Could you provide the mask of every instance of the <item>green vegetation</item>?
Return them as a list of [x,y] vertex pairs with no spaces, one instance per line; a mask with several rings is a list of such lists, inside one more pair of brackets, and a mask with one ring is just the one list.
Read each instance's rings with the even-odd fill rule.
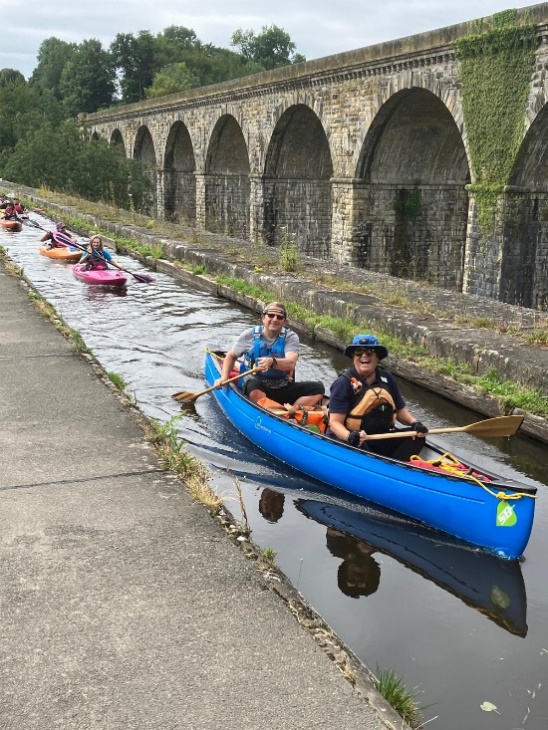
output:
[[271,547],[266,547],[261,550],[261,556],[265,561],[271,565],[275,564],[275,560],[278,552]]
[[127,384],[122,376],[115,372],[108,372],[107,376],[109,379],[115,386],[118,390],[123,391],[126,387]]
[[284,271],[289,272],[294,272],[298,269],[299,253],[296,242],[292,236],[288,234],[286,228],[281,228],[280,255],[280,263]]
[[535,24],[516,25],[518,11],[508,10],[478,22],[477,32],[454,41],[455,54],[459,60],[462,85],[463,108],[474,179],[470,189],[476,200],[479,221],[484,237],[492,232],[495,211],[504,187],[509,182],[513,167],[523,138],[525,111],[537,43],[537,33]]
[[375,686],[379,692],[404,720],[413,728],[419,728],[422,717],[422,710],[417,703],[417,698],[418,694],[417,690],[408,690],[405,685],[404,681],[391,669],[377,671],[378,676],[376,677]]

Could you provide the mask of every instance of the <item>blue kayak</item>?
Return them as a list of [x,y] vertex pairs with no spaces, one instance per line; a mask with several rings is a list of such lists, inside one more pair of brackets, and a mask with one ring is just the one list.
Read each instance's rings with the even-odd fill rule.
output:
[[[517,559],[523,554],[531,534],[534,519],[536,488],[503,478],[482,468],[458,462],[470,475],[463,471],[458,473],[432,468],[425,462],[443,457],[443,451],[430,441],[422,449],[420,462],[400,462],[338,442],[252,403],[233,385],[212,391],[219,405],[233,426],[254,444],[283,463],[327,485],[375,503],[507,559]],[[207,351],[205,365],[205,380],[212,387],[221,374],[220,356]]]

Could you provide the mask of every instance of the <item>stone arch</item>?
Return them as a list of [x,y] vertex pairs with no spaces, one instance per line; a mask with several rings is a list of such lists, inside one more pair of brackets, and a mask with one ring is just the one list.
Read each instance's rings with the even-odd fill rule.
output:
[[94,131],[91,135],[91,140],[94,141],[98,141],[100,138],[100,136],[97,131]]
[[441,287],[462,290],[464,251],[468,213],[468,195],[464,186],[470,183],[470,171],[464,141],[452,115],[440,98],[430,91],[420,88],[409,88],[395,94],[382,106],[368,130],[357,164],[354,205],[354,236],[357,263],[365,268],[405,278],[426,280]]
[[502,254],[499,298],[505,302],[544,310],[548,309],[548,105],[545,105],[537,115],[527,132],[521,145],[505,195],[502,217]]
[[183,221],[190,225],[194,225],[196,218],[196,183],[195,174],[196,166],[194,150],[188,129],[182,121],[176,121],[172,126],[168,136],[164,161],[164,180],[165,212],[167,219],[177,222]]
[[152,215],[156,214],[157,187],[158,183],[157,160],[153,140],[148,127],[143,125],[138,129],[135,140],[133,155],[134,159],[139,160],[151,183],[151,192],[148,199],[144,201],[143,208],[145,213]]
[[124,140],[122,134],[119,129],[114,129],[110,137],[110,144],[111,146],[119,148],[123,155],[126,156],[126,149]]
[[332,203],[331,178],[333,174],[333,163],[328,139],[321,121],[314,111],[304,104],[296,104],[285,110],[280,117],[273,131],[268,148],[265,161],[263,189],[264,215],[263,229],[265,238],[270,245],[275,245],[284,240],[292,240],[303,253],[321,258],[329,258],[331,251],[331,225]]
[[215,232],[220,232],[233,237],[247,238],[249,234],[250,188],[250,165],[248,148],[240,125],[232,115],[224,114],[216,123],[212,131],[206,155],[204,180],[205,188],[205,229]]

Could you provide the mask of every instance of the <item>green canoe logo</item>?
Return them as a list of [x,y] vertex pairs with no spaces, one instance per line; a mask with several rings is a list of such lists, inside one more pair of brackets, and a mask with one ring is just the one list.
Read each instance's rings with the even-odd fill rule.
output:
[[505,501],[501,500],[497,508],[497,512],[496,523],[497,526],[508,527],[514,526],[517,522],[517,518],[515,513],[513,507]]

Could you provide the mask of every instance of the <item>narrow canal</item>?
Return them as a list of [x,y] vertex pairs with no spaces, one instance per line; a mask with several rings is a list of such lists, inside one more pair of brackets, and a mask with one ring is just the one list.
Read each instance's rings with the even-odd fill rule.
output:
[[[507,562],[467,548],[382,513],[379,509],[336,493],[287,470],[260,452],[232,430],[208,394],[180,419],[180,433],[192,453],[210,465],[214,487],[227,499],[227,508],[240,519],[234,479],[241,485],[253,540],[262,548],[274,548],[277,563],[310,604],[317,610],[359,658],[372,668],[393,668],[411,688],[416,687],[430,727],[446,730],[545,730],[548,725],[548,587],[545,564],[548,551],[548,448],[523,437],[484,441],[467,434],[454,434],[443,441],[449,451],[480,454],[482,465],[539,486],[535,526],[523,563]],[[122,293],[90,287],[74,279],[69,265],[50,261],[38,254],[40,231],[27,226],[15,235],[0,229],[0,244],[71,327],[78,330],[106,371],[121,375],[140,408],[147,416],[164,422],[182,412],[170,395],[178,390],[202,391],[204,347],[215,343],[225,350],[244,327],[257,323],[256,315],[232,303],[204,293],[161,273],[153,284],[137,284],[133,279]],[[478,415],[400,381],[413,412],[430,427],[459,426],[479,420]],[[347,361],[330,347],[304,341],[298,376],[323,380],[328,386]],[[132,259],[116,257],[129,270],[139,271]],[[47,228],[50,221],[36,217]]]

